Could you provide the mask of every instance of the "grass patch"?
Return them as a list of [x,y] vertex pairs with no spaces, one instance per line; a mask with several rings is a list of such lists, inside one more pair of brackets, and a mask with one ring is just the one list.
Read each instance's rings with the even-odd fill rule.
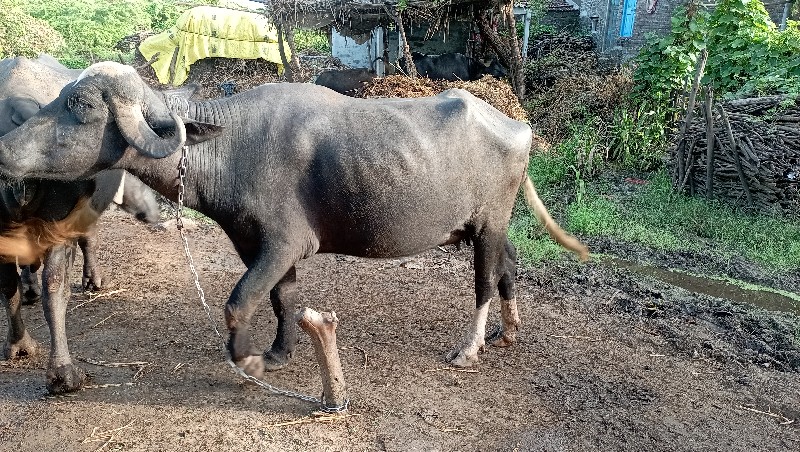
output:
[[[743,256],[769,269],[782,271],[800,268],[800,225],[782,218],[743,213],[722,204],[672,193],[669,177],[663,171],[653,174],[648,183],[633,190],[613,190],[608,183],[595,181],[587,182],[580,180],[567,164],[569,157],[555,156],[537,156],[531,159],[530,170],[542,198],[561,225],[570,232],[586,237],[610,237],[624,242],[637,243],[646,247],[666,251],[711,252],[724,259],[733,256]],[[557,256],[559,248],[551,242],[527,209],[516,209],[508,234],[518,248],[522,261],[530,263]],[[568,190],[576,191],[574,199],[560,208],[554,200]]]

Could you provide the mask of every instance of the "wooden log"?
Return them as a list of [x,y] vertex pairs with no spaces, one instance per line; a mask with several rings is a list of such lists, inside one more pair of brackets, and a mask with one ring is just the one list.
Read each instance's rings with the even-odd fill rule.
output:
[[748,206],[753,206],[753,201],[752,194],[749,187],[742,167],[737,148],[736,138],[734,136],[726,113],[723,105],[719,104],[718,107],[722,121],[727,133],[728,139],[731,145],[730,154],[733,158],[739,179],[742,186],[742,190],[746,195]]
[[[688,179],[690,179],[692,172],[693,159],[694,155],[690,154],[688,156],[688,164],[684,167],[686,167],[686,171],[678,189],[678,193],[682,193],[686,184]],[[690,194],[693,194],[693,190],[692,190]]]
[[323,411],[341,412],[346,410],[348,401],[346,394],[346,388],[337,346],[335,330],[339,320],[334,312],[324,312],[320,313],[306,307],[297,312],[296,320],[299,325],[309,336],[313,344],[323,383],[323,395],[322,399]]

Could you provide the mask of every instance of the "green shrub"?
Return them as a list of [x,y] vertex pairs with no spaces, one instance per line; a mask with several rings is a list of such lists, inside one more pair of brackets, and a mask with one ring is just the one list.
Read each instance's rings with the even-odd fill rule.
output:
[[671,34],[661,38],[652,37],[636,58],[635,91],[640,97],[660,102],[669,102],[673,96],[684,88],[692,77],[700,51],[705,48],[709,51],[703,82],[713,87],[718,96],[736,96],[784,93],[795,94],[800,92],[800,34],[796,22],[789,21],[786,31],[778,31],[760,0],[721,0],[711,13],[694,3],[678,8],[672,20]]
[[32,17],[23,10],[18,0],[0,0],[0,57],[4,58],[18,56],[34,57],[41,53],[56,54],[64,47],[65,41],[63,36],[45,21]]
[[295,48],[298,53],[309,54],[328,54],[331,52],[331,48],[327,33],[320,30],[311,30],[296,28],[294,34]]
[[608,137],[609,161],[619,162],[627,167],[647,171],[655,169],[662,163],[667,148],[669,127],[666,120],[668,116],[664,106],[651,101],[645,101],[638,103],[631,101],[616,109],[613,118],[608,127]]
[[[121,55],[115,48],[116,44],[123,38],[134,33],[146,31],[161,31],[174,25],[176,18],[186,9],[199,4],[213,4],[217,1],[199,1],[178,3],[166,0],[119,0],[115,1],[95,0],[5,0],[16,4],[23,11],[34,18],[47,23],[62,36],[65,44],[55,56],[68,66],[75,67],[83,67],[100,60],[117,60]],[[14,25],[15,18],[3,18],[2,26]]]

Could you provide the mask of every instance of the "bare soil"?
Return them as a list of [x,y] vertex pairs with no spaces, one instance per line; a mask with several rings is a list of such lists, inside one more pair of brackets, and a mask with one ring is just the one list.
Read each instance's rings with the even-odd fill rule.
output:
[[[351,402],[348,415],[333,420],[313,415],[315,404],[274,394],[241,382],[224,361],[220,343],[199,302],[174,223],[152,230],[113,210],[101,217],[101,262],[116,284],[98,298],[79,292],[80,271],[76,262],[72,277],[75,287],[66,318],[72,354],[92,377],[92,386],[73,395],[55,398],[47,396],[44,382],[48,337],[40,306],[25,309],[25,321],[43,347],[37,357],[14,362],[0,362],[0,451],[125,451],[352,451],[356,450],[429,451],[518,450],[522,451],[649,450],[800,451],[800,319],[687,291],[597,260],[583,265],[568,258],[519,271],[518,296],[523,324],[518,343],[507,349],[489,348],[474,371],[448,369],[442,358],[460,339],[473,308],[471,247],[436,249],[408,260],[367,260],[323,254],[300,263],[298,275],[302,305],[338,313],[338,342]],[[217,226],[200,221],[187,233],[213,319],[223,325],[222,306],[244,267]],[[309,339],[304,336],[292,364],[265,377],[274,385],[316,396],[323,390]],[[255,318],[258,344],[266,348],[274,336],[274,318],[266,301]],[[489,323],[499,321],[496,307]]]

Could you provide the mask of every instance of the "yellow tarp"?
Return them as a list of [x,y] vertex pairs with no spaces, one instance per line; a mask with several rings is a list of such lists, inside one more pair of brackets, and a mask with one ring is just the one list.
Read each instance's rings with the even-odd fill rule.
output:
[[[277,30],[262,14],[232,10],[209,6],[199,6],[186,11],[176,20],[176,25],[164,32],[147,38],[140,44],[139,49],[147,62],[156,55],[156,60],[151,64],[160,82],[166,84],[180,85],[187,79],[190,66],[200,59],[211,57],[223,57],[241,59],[251,59],[262,58],[268,61],[278,63],[280,72],[282,68],[277,39]],[[175,57],[174,74],[170,74],[173,57]],[[286,58],[291,57],[289,50],[286,46]]]

